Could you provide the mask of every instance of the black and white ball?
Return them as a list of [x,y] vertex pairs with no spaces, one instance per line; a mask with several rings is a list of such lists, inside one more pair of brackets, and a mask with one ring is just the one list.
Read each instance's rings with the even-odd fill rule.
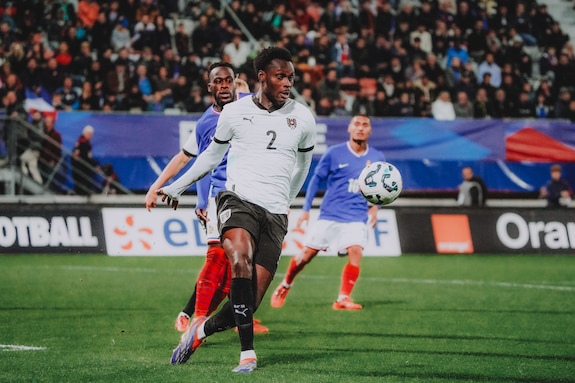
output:
[[362,171],[358,179],[360,192],[366,200],[373,204],[382,205],[388,205],[398,198],[402,190],[402,176],[398,169],[390,163],[381,161],[374,162],[366,166]]

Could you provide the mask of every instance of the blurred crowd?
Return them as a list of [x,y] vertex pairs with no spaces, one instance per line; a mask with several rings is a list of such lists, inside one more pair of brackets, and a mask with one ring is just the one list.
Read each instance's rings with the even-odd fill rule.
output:
[[548,12],[543,0],[286,0],[227,1],[223,8],[220,1],[136,0],[0,0],[0,92],[5,107],[7,94],[14,90],[20,103],[25,97],[42,97],[57,110],[124,111],[138,112],[175,110],[196,113],[203,112],[210,102],[206,87],[206,68],[215,61],[225,60],[233,64],[239,74],[257,91],[251,60],[260,48],[270,45],[283,46],[293,53],[297,72],[295,85],[300,101],[305,102],[320,116],[348,116],[361,112],[376,117],[431,117],[444,120],[459,118],[555,118],[575,120],[575,49],[561,26]]

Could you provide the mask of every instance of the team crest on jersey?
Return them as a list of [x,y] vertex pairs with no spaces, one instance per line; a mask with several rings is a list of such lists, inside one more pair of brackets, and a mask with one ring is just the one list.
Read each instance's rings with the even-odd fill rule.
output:
[[285,119],[287,120],[287,126],[291,129],[293,130],[294,129],[297,127],[297,122],[295,118],[291,118],[289,117]]
[[226,222],[231,216],[231,210],[229,209],[227,209],[220,213],[219,217],[219,221],[222,223]]

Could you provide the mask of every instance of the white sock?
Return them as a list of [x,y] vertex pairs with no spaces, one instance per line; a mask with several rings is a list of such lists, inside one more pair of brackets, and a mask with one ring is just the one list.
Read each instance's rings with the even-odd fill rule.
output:
[[240,363],[245,360],[248,359],[257,359],[256,354],[254,350],[247,350],[245,351],[241,351],[240,358]]
[[205,321],[199,325],[197,330],[197,334],[200,340],[205,338],[206,336],[204,328],[206,321]]
[[344,299],[348,298],[348,296],[346,295],[339,294],[337,300],[338,302],[343,300]]
[[282,286],[288,289],[291,288],[292,285],[287,283],[285,280],[282,280]]

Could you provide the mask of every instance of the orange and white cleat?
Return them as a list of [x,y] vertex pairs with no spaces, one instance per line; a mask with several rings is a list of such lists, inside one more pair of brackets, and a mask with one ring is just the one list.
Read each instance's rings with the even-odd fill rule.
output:
[[332,308],[335,310],[360,310],[364,307],[360,304],[354,303],[351,299],[350,297],[345,297],[345,298],[338,300],[333,303]]
[[190,316],[184,312],[180,312],[175,322],[175,329],[180,332],[185,332],[188,327],[190,320]]
[[275,308],[279,308],[283,306],[285,302],[286,297],[289,292],[290,288],[289,287],[285,287],[283,283],[281,283],[276,289],[272,295],[270,305],[271,303],[271,307]]

